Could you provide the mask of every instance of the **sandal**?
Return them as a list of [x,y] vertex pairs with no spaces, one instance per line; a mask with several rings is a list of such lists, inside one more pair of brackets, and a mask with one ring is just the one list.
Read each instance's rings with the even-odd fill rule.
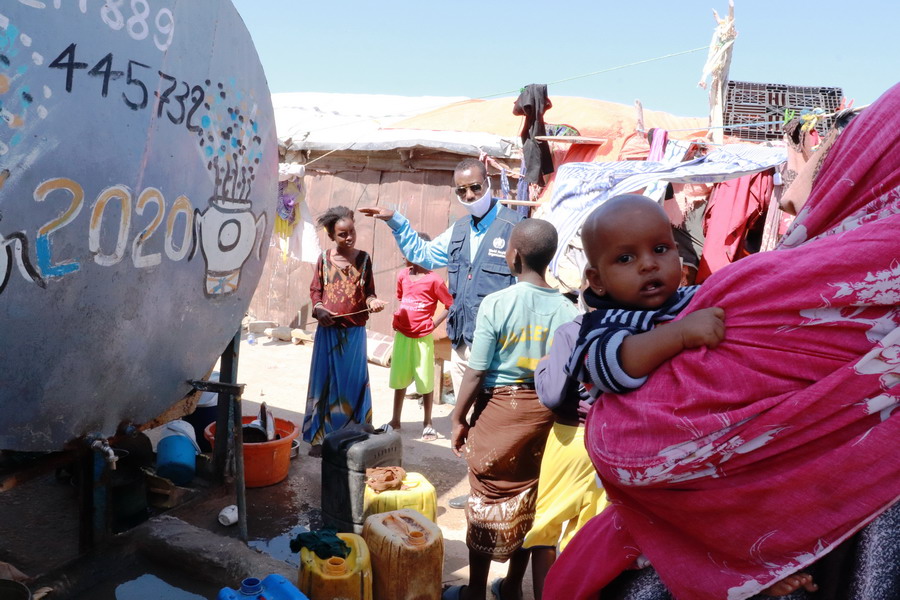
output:
[[438,439],[438,433],[430,424],[429,426],[424,427],[422,434],[422,439],[425,441],[433,441]]
[[391,423],[385,423],[375,431],[386,433],[393,431],[394,431],[394,428],[389,424]]
[[462,585],[455,585],[449,587],[442,592],[441,596],[441,600],[461,600],[462,596],[462,590],[468,586]]
[[456,509],[465,509],[468,503],[469,494],[465,494],[453,498],[448,501],[448,507]]

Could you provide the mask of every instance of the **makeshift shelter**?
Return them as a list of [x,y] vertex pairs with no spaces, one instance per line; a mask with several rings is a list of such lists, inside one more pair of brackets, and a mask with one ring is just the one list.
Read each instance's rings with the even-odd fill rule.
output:
[[[464,213],[450,192],[453,168],[463,157],[485,155],[493,159],[494,174],[502,168],[517,177],[520,158],[519,138],[524,118],[513,114],[513,98],[491,100],[331,94],[277,94],[273,96],[282,163],[305,165],[304,187],[307,223],[330,206],[385,206],[402,211],[420,231],[436,236]],[[585,98],[554,96],[543,120],[568,136],[550,136],[556,170],[541,199],[544,203],[536,214],[553,222],[560,232],[560,247],[552,268],[565,288],[578,288],[583,263],[578,261],[578,226],[588,210],[612,194],[644,191],[662,200],[668,182],[676,184],[678,200],[666,206],[674,223],[681,223],[689,203],[700,220],[713,184],[756,173],[771,171],[785,162],[785,149],[779,144],[743,144],[709,145],[705,140],[706,118],[680,117],[654,110]],[[300,327],[310,325],[308,287],[313,266],[298,260],[302,253],[278,249],[274,239],[262,281],[250,309],[256,317]],[[404,263],[388,229],[363,218],[357,220],[358,246],[372,255],[376,270],[376,288],[381,297],[392,302],[383,313],[373,315],[369,329],[390,336],[395,273]],[[780,214],[773,209],[765,222],[769,230],[784,229]],[[767,206],[740,209],[753,212],[753,219],[766,214]],[[731,206],[719,202],[723,221],[729,221]],[[649,131],[659,133],[652,160]],[[322,248],[331,245],[321,230],[315,236]],[[717,264],[734,260],[739,253],[731,249]],[[736,215],[742,227],[752,215]],[[299,188],[288,190],[302,198]],[[734,236],[723,229],[722,237]],[[495,179],[494,190],[502,189]]]
[[[405,214],[419,231],[435,236],[466,212],[451,193],[452,171],[461,159],[487,154],[500,167],[518,166],[518,141],[513,134],[507,137],[488,132],[415,130],[396,126],[398,121],[435,107],[456,102],[459,98],[329,94],[274,94],[273,99],[285,184],[281,191],[288,203],[295,203],[294,224],[289,233],[293,243],[281,247],[276,228],[260,284],[249,308],[256,318],[307,329],[313,325],[308,292],[314,265],[300,259],[315,260],[319,250],[334,245],[325,234],[309,224],[331,206],[343,205],[353,209],[375,205],[393,208]],[[391,335],[391,315],[395,307],[396,273],[405,263],[387,227],[361,215],[356,219],[357,247],[372,255],[377,295],[390,303],[385,311],[371,315],[369,330],[386,335]],[[497,179],[494,189],[501,189]]]

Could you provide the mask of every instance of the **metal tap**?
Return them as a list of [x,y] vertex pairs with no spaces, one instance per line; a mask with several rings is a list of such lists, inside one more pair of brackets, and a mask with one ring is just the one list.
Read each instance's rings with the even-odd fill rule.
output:
[[91,446],[92,449],[105,455],[105,458],[111,470],[116,470],[116,463],[118,459],[113,448],[109,444],[108,440],[104,438],[97,438],[92,441]]

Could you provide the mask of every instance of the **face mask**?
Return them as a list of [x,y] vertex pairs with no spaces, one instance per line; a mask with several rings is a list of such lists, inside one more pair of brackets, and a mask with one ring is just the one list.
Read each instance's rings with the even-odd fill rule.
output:
[[471,202],[467,202],[457,196],[459,201],[468,211],[474,218],[481,218],[488,212],[491,206],[491,202],[492,198],[491,193],[490,182],[488,181],[483,194],[481,197]]

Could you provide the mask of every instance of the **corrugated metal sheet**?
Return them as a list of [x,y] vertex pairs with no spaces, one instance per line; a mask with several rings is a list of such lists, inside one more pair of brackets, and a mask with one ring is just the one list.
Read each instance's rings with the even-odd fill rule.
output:
[[[332,206],[343,205],[355,210],[363,206],[376,205],[398,210],[406,216],[417,230],[435,236],[464,214],[464,209],[451,194],[453,162],[448,162],[448,170],[433,170],[410,172],[367,169],[326,173],[308,170],[305,180],[307,191],[306,199],[314,218]],[[279,249],[272,245],[261,280],[250,306],[250,313],[259,319],[276,321],[280,324],[309,329],[314,328],[315,322],[310,315],[309,285],[314,274],[314,265],[290,258],[284,263]],[[358,234],[357,247],[369,253],[373,260],[376,290],[379,297],[390,303],[383,312],[370,316],[369,330],[392,335],[391,316],[398,305],[395,295],[396,274],[405,262],[386,224],[357,213],[356,225]],[[323,249],[334,246],[323,230],[318,236]],[[437,272],[446,278],[445,268]]]

